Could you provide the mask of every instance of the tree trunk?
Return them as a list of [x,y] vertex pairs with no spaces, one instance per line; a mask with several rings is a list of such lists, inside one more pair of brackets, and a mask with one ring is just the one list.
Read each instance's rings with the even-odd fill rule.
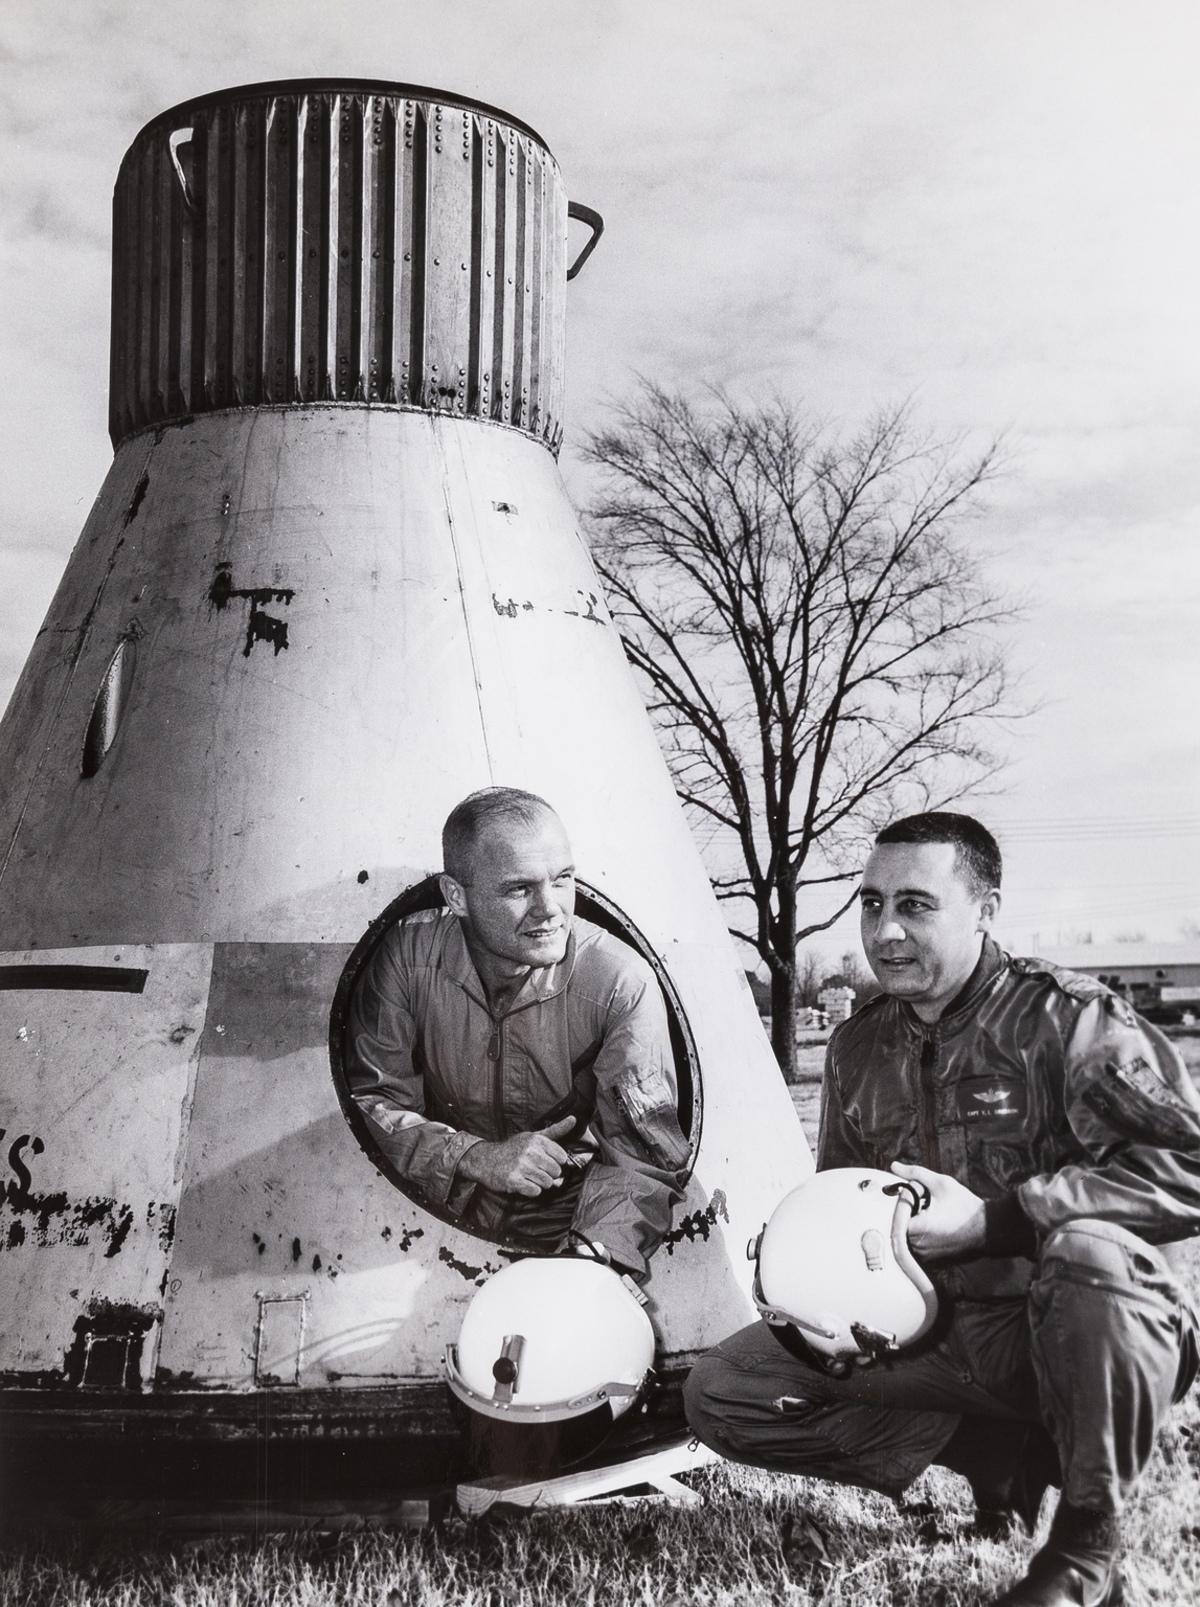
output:
[[796,970],[794,965],[772,967],[771,980],[772,1046],[785,1081],[790,1085],[796,1081],[796,1017],[798,998]]

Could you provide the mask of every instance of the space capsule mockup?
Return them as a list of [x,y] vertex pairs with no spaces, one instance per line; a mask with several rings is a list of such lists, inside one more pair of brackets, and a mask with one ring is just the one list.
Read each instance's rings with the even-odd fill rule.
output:
[[127,152],[115,187],[111,421],[116,456],[0,727],[0,1354],[5,1438],[14,1445],[434,1437],[451,1421],[440,1363],[477,1285],[506,1261],[503,1247],[468,1234],[410,1199],[372,1151],[339,1083],[340,1020],[350,979],[385,915],[422,902],[448,809],[490,783],[531,788],[556,806],[576,849],[586,913],[639,948],[656,968],[671,1008],[684,1122],[694,1145],[688,1194],[652,1267],[649,1308],[667,1374],[754,1315],[744,1245],[812,1164],[560,481],[568,208],[557,164],[537,134],[509,116],[449,94],[384,82],[305,81],[251,86],[197,99],[152,120]]

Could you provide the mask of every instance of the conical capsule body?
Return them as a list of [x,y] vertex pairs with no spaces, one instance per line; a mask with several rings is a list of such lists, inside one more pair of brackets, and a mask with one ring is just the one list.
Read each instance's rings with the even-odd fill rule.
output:
[[652,1266],[650,1311],[668,1371],[754,1315],[741,1246],[812,1165],[564,492],[558,468],[568,211],[555,161],[536,136],[500,113],[404,86],[291,84],[227,92],[155,119],[125,158],[116,196],[112,419],[116,456],[0,729],[0,1123],[9,1178],[0,1226],[0,1360],[13,1432],[49,1433],[86,1407],[92,1425],[118,1421],[138,1395],[144,1432],[182,1415],[197,1433],[259,1434],[263,1391],[289,1387],[294,1433],[318,1410],[347,1435],[446,1415],[440,1363],[470,1296],[504,1253],[413,1201],[382,1171],[348,1120],[337,1052],[349,961],[380,914],[440,867],[439,827],[456,801],[491,783],[527,787],[552,802],[572,838],[588,914],[639,948],[656,968],[672,1012],[683,1121],[693,1140],[688,1193]]

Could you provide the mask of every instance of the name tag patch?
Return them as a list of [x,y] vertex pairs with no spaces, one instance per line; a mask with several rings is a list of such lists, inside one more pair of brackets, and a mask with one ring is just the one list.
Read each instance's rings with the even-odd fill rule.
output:
[[1004,1121],[1023,1118],[1027,1112],[1027,1092],[1023,1083],[993,1078],[972,1078],[960,1083],[958,1091],[959,1117],[968,1124]]

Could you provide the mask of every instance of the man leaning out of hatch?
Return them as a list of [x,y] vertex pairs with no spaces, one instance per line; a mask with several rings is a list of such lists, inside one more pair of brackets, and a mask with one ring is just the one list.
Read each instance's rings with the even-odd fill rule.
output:
[[450,813],[443,831],[443,909],[410,914],[388,930],[355,987],[349,1016],[347,1083],[386,1157],[417,1196],[479,1234],[550,1254],[571,1249],[594,1254],[640,1279],[670,1223],[689,1149],[678,1122],[674,1064],[663,997],[651,967],[629,946],[574,914],[575,868],[566,830],[546,801],[519,789],[494,787],[469,795]]

